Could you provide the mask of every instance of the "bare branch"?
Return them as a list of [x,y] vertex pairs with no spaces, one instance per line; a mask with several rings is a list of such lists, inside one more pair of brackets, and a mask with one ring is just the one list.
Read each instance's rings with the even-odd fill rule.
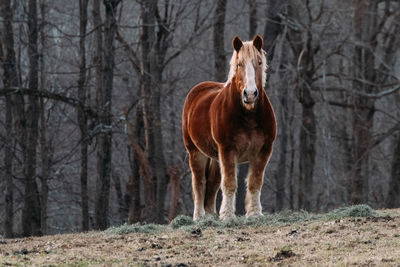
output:
[[0,89],[0,96],[16,95],[20,94],[21,95],[35,96],[49,99],[62,102],[67,104],[73,107],[79,107],[83,109],[89,116],[94,117],[99,117],[98,112],[92,109],[88,106],[87,106],[79,100],[74,98],[69,97],[64,95],[48,91],[42,90],[36,90],[34,91],[27,88],[17,87],[11,87],[6,89],[4,88]]

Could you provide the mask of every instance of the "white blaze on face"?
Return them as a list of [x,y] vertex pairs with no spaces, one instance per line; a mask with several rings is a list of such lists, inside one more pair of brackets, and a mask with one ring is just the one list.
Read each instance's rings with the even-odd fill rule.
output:
[[257,88],[255,80],[255,71],[253,65],[251,61],[249,61],[246,65],[246,85],[245,89],[247,94],[250,101],[254,98],[254,94],[257,90]]

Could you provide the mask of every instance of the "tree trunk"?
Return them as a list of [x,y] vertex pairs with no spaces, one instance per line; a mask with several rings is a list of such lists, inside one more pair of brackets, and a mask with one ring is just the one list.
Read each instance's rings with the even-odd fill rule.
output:
[[120,1],[121,0],[104,0],[105,12],[106,16],[104,26],[104,58],[102,84],[102,96],[100,100],[101,114],[100,123],[101,121],[103,130],[99,133],[97,157],[98,159],[98,177],[96,185],[95,215],[96,223],[96,227],[99,229],[104,229],[108,227],[108,219],[109,199],[112,157],[112,136],[111,125],[112,113],[111,115],[113,82],[114,60],[115,48],[113,44],[117,25],[116,24],[116,9]]
[[213,37],[214,53],[215,63],[214,61],[215,67],[215,80],[221,82],[225,81],[226,77],[226,59],[224,47],[224,32],[225,26],[226,6],[227,0],[217,0],[217,5],[214,16]]
[[[46,234],[48,226],[47,225],[47,206],[49,189],[48,182],[50,176],[52,161],[53,152],[52,141],[46,138],[47,132],[47,128],[45,114],[45,106],[43,98],[39,98],[39,108],[40,130],[40,139],[41,171],[40,179],[41,181],[41,192],[40,196],[41,206],[41,230],[42,234]],[[45,34],[44,30],[46,21],[46,7],[43,0],[40,3],[40,10],[42,21],[40,28],[41,55],[40,58],[40,89],[43,90],[45,89],[45,75],[44,54],[45,46]]]
[[[155,25],[155,21],[150,12],[149,2],[145,2],[142,2],[141,9],[141,22],[143,26],[141,30],[140,42],[141,54],[140,66],[141,70],[140,79],[140,86],[142,101],[142,107],[143,121],[145,136],[145,150],[147,153],[146,157],[150,156],[149,150],[150,144],[151,117],[150,104],[150,94],[148,91],[151,86],[151,77],[146,73],[150,70],[149,53],[150,55],[151,46],[154,42],[154,32],[151,31],[150,26],[145,25]],[[157,195],[156,197],[157,184],[156,177],[152,174],[149,176],[143,176],[144,182],[143,180],[145,196],[145,207],[143,211],[143,219],[149,222],[156,222],[156,217],[154,211],[157,205],[156,201]]]
[[299,101],[302,107],[302,111],[300,131],[300,144],[299,151],[300,149],[299,168],[299,195],[298,202],[300,208],[308,211],[312,211],[313,187],[313,177],[316,153],[316,121],[313,107],[314,109],[315,102],[311,94],[312,83],[312,79],[314,72],[314,65],[311,44],[313,42],[309,33],[307,44],[307,50],[305,53],[306,61],[302,68],[307,70],[305,72],[301,73],[299,79],[301,80],[298,85]]
[[114,183],[114,187],[117,199],[118,209],[119,217],[120,221],[122,221],[126,220],[127,216],[126,207],[122,191],[121,182],[119,175],[115,172],[113,172],[112,177]]
[[[12,146],[13,148],[12,131],[13,133],[12,124],[12,108],[11,97],[7,95],[6,100],[6,112],[5,125],[6,133],[5,140],[6,144],[4,158],[4,166],[6,190],[5,197],[5,207],[4,230],[4,236],[7,238],[13,238],[13,204],[14,200],[13,187],[13,172],[12,174],[13,155]],[[3,77],[3,82],[8,78]]]
[[139,167],[138,161],[135,157],[134,159],[130,159],[135,162],[131,164],[135,166],[132,168],[132,173],[129,178],[129,180],[127,184],[127,193],[126,202],[129,207],[128,216],[128,223],[133,224],[140,221],[141,219],[141,215],[140,192],[140,178],[138,169]]
[[[352,100],[354,106],[353,111],[353,122],[352,120],[353,136],[352,155],[353,163],[351,177],[351,204],[368,203],[369,157],[369,150],[372,143],[372,132],[375,100],[355,93]],[[376,11],[377,5],[376,1],[366,1],[358,0],[356,3],[354,22],[355,36],[357,40],[354,51],[355,75],[355,80],[353,84],[357,91],[368,93],[373,93],[373,88],[368,81],[375,82],[374,63],[374,55],[373,53],[375,45],[372,44],[373,40],[371,39],[376,23]],[[367,50],[366,46],[370,46]]]
[[[96,28],[95,35],[95,53],[93,61],[95,68],[96,90],[96,107],[102,107],[103,97],[103,84],[102,80],[103,76],[103,38],[102,33],[103,29],[102,25],[101,10],[100,8],[101,2],[100,0],[93,0],[93,7],[92,11],[93,21],[94,27]],[[100,188],[99,177],[97,177],[96,182],[95,212],[95,228],[100,228],[97,224],[97,203],[98,197],[100,198],[102,197],[97,195],[100,193]],[[99,176],[100,174],[99,166],[102,160],[102,155],[99,155],[101,147],[100,147],[102,139],[100,135],[96,135],[96,142],[98,146],[97,158],[98,164],[97,168]]]
[[249,39],[251,39],[255,36],[257,28],[257,2],[252,0],[248,0],[249,10]]
[[[151,106],[153,110],[153,114],[152,125],[150,131],[150,138],[154,140],[151,144],[149,148],[149,160],[153,170],[153,175],[155,172],[157,183],[157,200],[156,219],[157,223],[165,223],[166,220],[165,215],[165,198],[167,190],[168,180],[168,176],[166,168],[166,164],[164,154],[164,148],[162,134],[161,111],[161,102],[160,88],[158,88],[153,92],[152,97]],[[161,84],[159,82],[158,85],[153,87],[155,88]],[[161,78],[158,80],[161,81]]]
[[51,169],[52,163],[53,152],[52,141],[46,138],[47,131],[45,115],[45,105],[42,98],[40,98],[40,123],[41,121],[40,130],[40,140],[41,162],[41,174],[40,178],[41,182],[41,192],[40,196],[41,202],[41,233],[46,234],[48,229],[47,222],[47,207],[49,188],[48,183],[50,176]]
[[[148,201],[147,197],[153,195],[147,193],[156,186],[148,183],[151,181],[151,170],[145,154],[139,143],[142,138],[143,120],[141,108],[138,106],[137,111],[135,127],[134,129],[128,119],[127,115],[125,113],[128,132],[127,133],[131,143],[130,148],[129,161],[130,159],[131,174],[127,186],[127,192],[129,195],[129,210],[128,221],[132,224],[140,221],[142,213],[141,200],[141,196],[140,177],[142,177],[145,190],[146,203]],[[149,202],[155,205],[155,201],[150,200]]]
[[[103,98],[102,81],[103,73],[102,75],[103,67],[103,38],[102,33],[103,29],[102,24],[101,11],[100,6],[101,0],[93,0],[92,11],[93,22],[95,30],[94,34],[95,44],[95,49],[93,63],[95,67],[96,92],[96,103],[97,107],[100,107],[101,99]],[[99,142],[97,139],[97,143]]]
[[[38,98],[35,96],[29,96],[29,103],[27,115],[27,136],[26,157],[24,200],[22,214],[23,236],[37,235],[41,235],[41,218],[40,199],[36,179],[36,153],[38,137],[38,123],[39,111]],[[37,91],[38,87],[38,38],[37,15],[37,0],[29,0],[28,19],[28,47],[29,69],[28,80],[29,78],[29,90],[33,91]]]
[[[316,151],[315,147],[316,143],[316,124],[315,117],[313,109],[314,103],[310,95],[306,97],[310,104],[305,104],[308,102],[301,102],[302,106],[302,123],[300,133],[300,153],[301,153],[299,161],[299,207],[305,210],[309,211],[312,209],[313,183],[313,174],[315,162]],[[303,88],[304,91],[308,90],[305,85]]]
[[[88,184],[87,180],[88,172],[88,147],[89,139],[88,141],[87,117],[84,109],[81,106],[78,110],[78,121],[81,134],[81,161],[80,172],[81,194],[82,230],[87,232],[89,229],[89,221],[88,198]],[[78,98],[85,106],[86,102],[86,89],[85,85],[86,81],[86,50],[85,43],[86,39],[87,19],[87,14],[88,0],[80,0],[79,4],[80,14],[80,31],[79,48],[80,66],[78,84]]]
[[[18,100],[19,96],[13,101],[13,97],[7,95],[5,98],[6,110],[5,118],[6,138],[6,143],[4,159],[5,169],[5,180],[6,184],[5,201],[4,235],[7,239],[13,237],[14,212],[13,208],[14,204],[14,199],[13,176],[12,170],[13,164],[13,126],[13,105],[17,104],[16,108],[20,107]],[[3,75],[3,84],[5,89],[16,86],[18,86],[18,82],[16,66],[16,62],[14,46],[14,37],[12,25],[13,17],[10,0],[0,0],[1,15],[3,19],[3,29],[1,38],[3,45],[1,52],[2,62],[4,72]],[[19,115],[23,118],[23,113]]]

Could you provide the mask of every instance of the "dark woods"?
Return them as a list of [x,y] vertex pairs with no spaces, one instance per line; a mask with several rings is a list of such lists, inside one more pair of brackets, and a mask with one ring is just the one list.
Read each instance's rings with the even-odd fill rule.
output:
[[[287,208],[318,212],[353,203],[366,203],[375,207],[398,207],[400,203],[400,58],[400,4],[396,1],[384,0],[326,1],[322,0],[196,1],[162,1],[82,0],[78,1],[0,0],[0,60],[2,79],[0,90],[0,234],[6,237],[36,235],[106,228],[114,224],[142,222],[166,223],[178,214],[192,215],[191,177],[181,135],[181,112],[186,94],[193,85],[202,80],[226,81],[232,36],[238,35],[243,39],[252,39],[256,33],[262,34],[269,61],[268,81],[265,89],[274,106],[278,122],[278,135],[263,187],[262,201],[265,211],[271,212]],[[244,164],[239,171],[238,205],[243,206],[245,168]]]

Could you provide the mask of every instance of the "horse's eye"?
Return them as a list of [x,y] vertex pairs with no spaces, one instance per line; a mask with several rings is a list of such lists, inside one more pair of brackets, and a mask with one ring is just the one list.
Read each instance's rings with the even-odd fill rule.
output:
[[238,63],[237,66],[240,67],[243,65],[240,63]]

